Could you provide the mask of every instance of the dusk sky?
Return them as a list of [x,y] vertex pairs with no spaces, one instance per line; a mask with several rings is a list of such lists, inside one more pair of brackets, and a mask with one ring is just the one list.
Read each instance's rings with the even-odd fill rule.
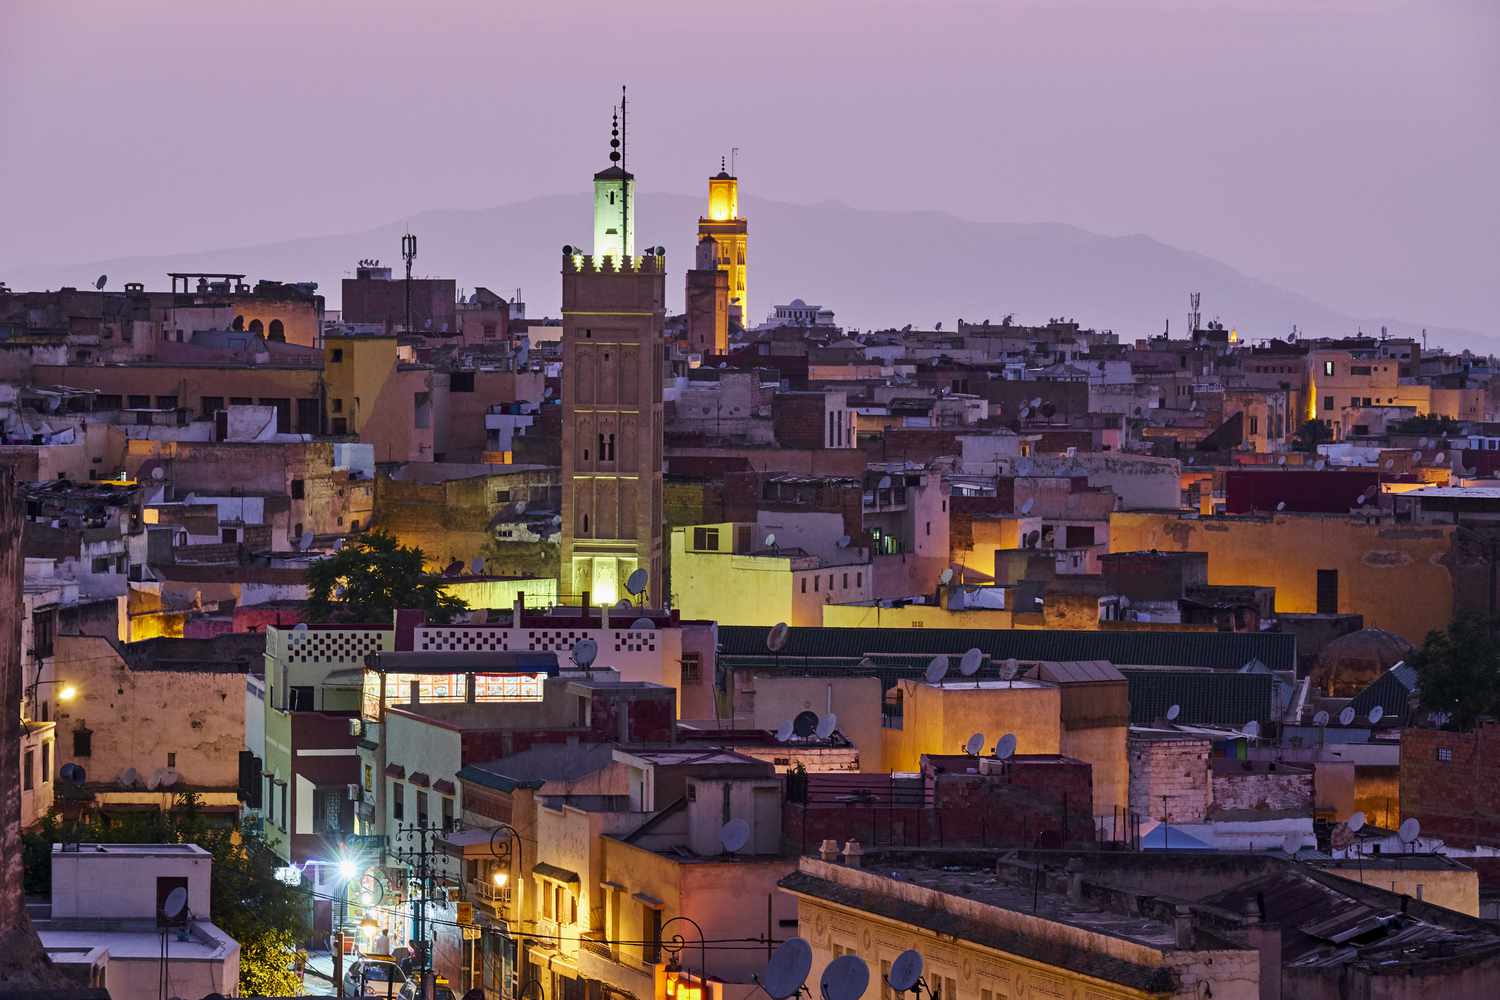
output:
[[696,194],[731,145],[740,147],[739,168],[753,241],[755,196],[805,203],[834,199],[862,208],[931,208],[982,221],[1057,221],[1112,235],[1140,233],[1211,256],[1347,311],[1494,331],[1500,300],[1500,4],[1492,0],[1123,0],[1119,2],[665,2],[533,4],[448,0],[201,3],[0,0],[0,280],[9,266],[227,247],[365,228],[427,209],[493,206],[550,193],[587,193],[591,172],[605,165],[609,107],[625,81],[633,94],[632,166],[645,190]]

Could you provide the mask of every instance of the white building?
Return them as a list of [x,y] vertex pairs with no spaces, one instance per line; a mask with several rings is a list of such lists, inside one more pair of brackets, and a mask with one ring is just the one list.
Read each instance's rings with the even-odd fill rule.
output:
[[[211,855],[194,844],[54,844],[52,850],[52,885],[50,905],[45,915],[32,910],[36,929],[50,959],[84,983],[105,987],[113,1000],[156,1000],[160,996],[163,956],[170,997],[199,997],[211,994],[232,995],[238,993],[240,946],[211,922]],[[184,889],[188,905],[177,921],[163,911],[174,889]]]
[[768,331],[783,327],[835,328],[834,311],[818,305],[810,305],[800,298],[794,298],[789,304],[775,306],[773,311],[762,324],[756,327],[756,331]]

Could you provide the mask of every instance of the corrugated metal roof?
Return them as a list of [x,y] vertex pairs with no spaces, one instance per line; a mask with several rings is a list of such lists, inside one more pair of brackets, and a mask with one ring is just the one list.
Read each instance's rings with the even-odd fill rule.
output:
[[1133,724],[1148,724],[1165,719],[1169,708],[1175,704],[1181,709],[1176,721],[1184,725],[1218,724],[1239,727],[1252,720],[1264,722],[1272,717],[1273,677],[1269,674],[1190,670],[1124,670],[1129,685],[1130,719]]
[[1037,671],[1039,679],[1058,684],[1108,682],[1125,680],[1125,676],[1110,663],[1104,660],[1084,661],[1044,661],[1038,664]]
[[1236,670],[1256,658],[1275,670],[1294,670],[1297,652],[1294,637],[1287,633],[1253,633],[1146,631],[1133,632],[1042,629],[851,628],[793,627],[778,658],[768,652],[765,643],[769,627],[720,625],[721,656],[737,667],[736,658],[756,657],[788,664],[800,658],[857,659],[868,654],[895,654],[930,657],[938,654],[961,655],[969,648],[979,648],[993,660],[1056,661],[1060,662],[1105,660],[1117,666],[1203,667]]
[[1350,704],[1355,710],[1358,719],[1365,720],[1372,708],[1378,705],[1382,708],[1383,718],[1403,724],[1407,722],[1410,710],[1410,696],[1417,686],[1418,679],[1416,670],[1403,662],[1388,670],[1353,698]]

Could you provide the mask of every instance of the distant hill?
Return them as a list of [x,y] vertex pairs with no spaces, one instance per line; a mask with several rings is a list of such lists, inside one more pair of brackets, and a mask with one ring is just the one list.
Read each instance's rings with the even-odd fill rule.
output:
[[[957,319],[997,321],[1008,312],[1025,324],[1061,315],[1132,338],[1160,332],[1169,318],[1173,336],[1184,335],[1188,293],[1201,291],[1204,320],[1218,318],[1250,339],[1286,335],[1294,325],[1309,336],[1377,332],[1384,323],[1393,335],[1420,333],[1421,322],[1351,317],[1302,295],[1242,274],[1227,264],[1141,236],[1106,237],[1067,225],[976,223],[935,211],[868,211],[833,202],[800,205],[755,198],[742,204],[750,220],[750,319],[759,323],[775,304],[797,297],[832,308],[841,324],[858,328],[954,326]],[[592,236],[590,197],[558,194],[487,209],[430,211],[410,218],[420,241],[417,274],[452,276],[467,290],[481,284],[508,298],[519,287],[531,316],[556,315],[559,308],[558,264],[562,244],[586,244]],[[399,245],[405,221],[360,232],[227,249],[89,262],[74,266],[19,269],[0,275],[14,290],[87,285],[104,272],[112,289],[132,280],[161,288],[171,270],[244,271],[253,278],[317,281],[331,308],[338,306],[340,281],[361,257],[376,257],[400,270]],[[650,193],[639,196],[638,237],[642,245],[665,245],[669,269],[669,308],[681,310],[683,269],[691,262],[700,198]],[[1430,328],[1431,344],[1486,352],[1497,349],[1494,339],[1472,331]]]

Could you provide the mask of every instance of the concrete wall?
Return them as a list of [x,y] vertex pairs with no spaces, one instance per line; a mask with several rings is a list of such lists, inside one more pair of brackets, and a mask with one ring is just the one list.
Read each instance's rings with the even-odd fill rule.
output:
[[1371,863],[1363,864],[1348,862],[1321,866],[1325,871],[1347,880],[1373,886],[1472,916],[1478,918],[1480,906],[1480,881],[1478,872],[1455,863],[1448,867],[1433,867],[1430,856],[1420,856],[1424,864],[1402,867],[1398,856],[1383,855]]
[[1215,772],[1212,777],[1212,805],[1215,810],[1309,810],[1314,804],[1314,780],[1312,771],[1281,770],[1276,772],[1223,773]]
[[1128,752],[1130,765],[1129,808],[1137,815],[1170,822],[1198,823],[1204,821],[1211,803],[1211,787],[1208,760],[1210,745],[1208,739],[1194,738],[1157,739],[1137,737],[1129,739]]
[[[882,695],[881,681],[876,677],[804,677],[776,674],[755,673],[748,677],[739,672],[736,676],[736,725],[740,724],[743,712],[749,727],[773,731],[803,711],[814,711],[821,717],[831,709],[838,719],[838,730],[855,744],[859,751],[860,771],[881,772],[889,769],[884,766],[881,723]],[[748,679],[750,688],[740,687]]]
[[188,880],[189,908],[198,919],[212,920],[210,891],[211,855],[195,845],[85,845],[77,852],[63,852],[54,844],[51,860],[52,875],[51,912],[52,919],[151,919],[156,914],[158,877],[182,877]]

